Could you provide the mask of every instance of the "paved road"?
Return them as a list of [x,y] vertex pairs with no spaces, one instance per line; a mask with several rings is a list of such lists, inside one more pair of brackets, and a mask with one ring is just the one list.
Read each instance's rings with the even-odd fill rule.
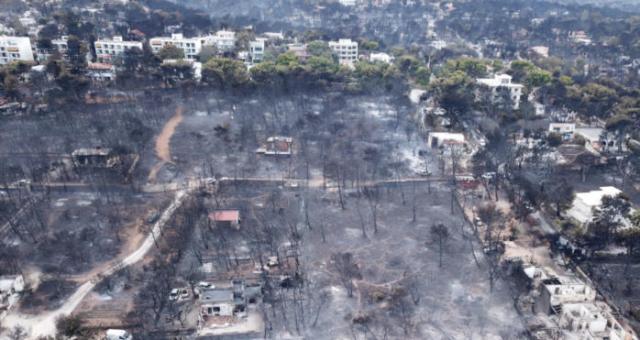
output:
[[538,224],[543,231],[548,235],[553,235],[557,234],[557,231],[550,225],[542,214],[541,212],[537,211],[536,212],[531,214],[531,218],[532,217],[538,221]]

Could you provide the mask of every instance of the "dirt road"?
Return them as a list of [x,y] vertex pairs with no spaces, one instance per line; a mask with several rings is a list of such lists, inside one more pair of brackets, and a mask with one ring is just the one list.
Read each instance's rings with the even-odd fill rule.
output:
[[155,151],[156,155],[160,160],[151,170],[148,176],[148,182],[155,182],[157,174],[164,164],[172,162],[171,161],[170,141],[176,129],[182,121],[184,117],[183,115],[184,109],[180,104],[176,109],[175,113],[165,124],[162,130],[155,140]]
[[2,326],[6,328],[11,329],[16,326],[22,326],[30,335],[25,339],[36,339],[42,336],[54,336],[56,332],[55,322],[59,317],[71,314],[78,306],[87,294],[91,292],[100,279],[111,275],[121,269],[134,264],[142,260],[155,244],[155,239],[160,235],[163,228],[172,215],[182,204],[187,197],[189,192],[185,190],[181,190],[176,192],[175,198],[172,202],[164,211],[161,216],[152,228],[150,233],[140,247],[124,258],[120,263],[106,268],[102,271],[98,273],[90,280],[84,283],[65,301],[61,307],[55,310],[37,315],[30,315],[19,313],[15,309],[10,311],[2,321]]

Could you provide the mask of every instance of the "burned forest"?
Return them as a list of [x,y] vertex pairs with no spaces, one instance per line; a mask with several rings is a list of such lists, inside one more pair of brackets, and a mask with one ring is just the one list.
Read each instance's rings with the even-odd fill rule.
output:
[[640,56],[637,18],[616,6],[516,0],[467,1],[293,0],[235,2],[223,0],[40,1],[12,0],[0,4],[0,340],[267,339],[431,339],[636,340],[640,327],[638,265],[640,257]]

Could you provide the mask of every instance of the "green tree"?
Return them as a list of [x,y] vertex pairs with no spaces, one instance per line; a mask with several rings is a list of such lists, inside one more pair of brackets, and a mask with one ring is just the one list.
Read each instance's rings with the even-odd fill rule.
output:
[[375,41],[367,40],[364,41],[359,44],[361,45],[359,45],[362,50],[372,51],[373,50],[377,50],[379,47],[379,43]]
[[514,81],[519,82],[524,81],[527,76],[535,67],[531,62],[522,60],[516,60],[511,63],[510,68],[511,74]]
[[127,49],[123,52],[122,56],[119,61],[124,68],[125,72],[130,75],[134,74],[140,67],[144,56],[143,51],[136,47]]
[[487,72],[487,67],[485,62],[481,60],[473,58],[460,58],[447,61],[445,65],[445,70],[450,73],[454,73],[457,71],[461,71],[469,77],[473,78],[477,78],[486,76]]
[[217,56],[219,51],[218,50],[216,46],[210,45],[205,45],[207,46],[202,46],[201,50],[199,54],[199,60],[203,63],[205,63],[209,60]]
[[293,69],[299,66],[300,62],[297,56],[292,52],[287,52],[280,54],[276,59],[276,65],[288,67],[288,68]]
[[413,75],[420,66],[420,61],[415,57],[411,55],[403,55],[396,59],[396,65],[400,71],[406,74],[408,74]]
[[307,44],[307,51],[310,55],[315,56],[320,56],[330,58],[332,58],[332,51],[327,42],[319,40],[315,40]]
[[182,59],[185,57],[184,52],[183,50],[173,45],[166,45],[158,52],[158,56],[161,60],[170,59]]
[[84,94],[88,89],[90,84],[88,80],[84,76],[80,75],[74,75],[67,71],[63,71],[56,79],[56,82],[61,89],[64,94],[73,96],[70,98],[77,100],[81,99]]
[[611,196],[604,196],[602,199],[602,204],[593,210],[593,221],[591,226],[593,239],[598,244],[606,244],[610,242],[612,236],[622,225],[623,219],[628,217],[631,207],[630,203],[627,198],[621,195],[613,197]]
[[202,74],[202,81],[211,85],[221,88],[236,88],[245,85],[249,82],[249,77],[245,65],[240,61],[227,58],[213,58],[203,65]]
[[325,57],[319,56],[313,56],[308,59],[307,64],[312,75],[318,79],[331,80],[335,78],[340,68],[338,64],[331,59]]
[[193,68],[191,63],[182,60],[178,60],[178,61],[170,63],[166,63],[162,64],[161,68],[162,72],[162,76],[167,84],[174,84],[180,81],[193,79]]
[[633,256],[637,251],[640,247],[640,225],[634,225],[633,227],[622,230],[619,234],[618,240],[627,248],[627,256]]
[[530,88],[535,87],[545,86],[551,82],[552,77],[550,73],[546,71],[538,69],[535,69],[528,73],[524,81],[526,85]]
[[417,83],[423,86],[428,86],[431,74],[431,73],[427,67],[422,66],[418,67],[418,68],[415,73],[415,79]]
[[550,132],[547,136],[547,144],[551,147],[556,147],[561,145],[563,141],[562,135],[560,133],[554,132]]
[[545,193],[547,197],[548,202],[552,203],[555,209],[556,215],[560,218],[561,212],[569,208],[573,202],[575,196],[573,187],[569,185],[567,181],[561,180],[562,181],[549,185]]
[[18,79],[14,76],[10,74],[8,74],[4,76],[2,87],[2,88],[6,93],[7,96],[12,99],[18,99],[20,96]]
[[250,69],[251,78],[253,79],[256,84],[264,86],[271,85],[275,83],[278,76],[278,71],[275,63],[270,61],[259,63]]
[[86,71],[87,66],[87,62],[86,57],[87,57],[88,49],[85,43],[76,36],[72,35],[67,38],[67,54],[69,59],[70,67],[70,72],[76,75],[84,75]]
[[634,120],[625,114],[616,114],[608,119],[605,126],[607,130],[615,133],[617,138],[618,143],[618,152],[622,152],[622,145],[628,129],[634,125]]
[[467,74],[462,71],[456,71],[438,77],[431,82],[429,86],[429,90],[434,96],[441,106],[448,112],[455,115],[462,114],[469,110],[474,100],[474,82]]

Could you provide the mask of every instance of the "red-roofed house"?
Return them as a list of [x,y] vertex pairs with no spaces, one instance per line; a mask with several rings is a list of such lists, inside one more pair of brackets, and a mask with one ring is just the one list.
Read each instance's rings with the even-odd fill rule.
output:
[[264,144],[255,151],[259,154],[270,155],[283,155],[288,156],[292,154],[293,139],[291,137],[277,136],[273,136],[268,138]]
[[209,214],[209,219],[214,222],[216,225],[232,227],[239,230],[240,224],[240,214],[238,210],[217,210]]
[[89,63],[87,69],[87,76],[91,79],[98,82],[115,80],[116,73],[115,68],[112,64],[104,63]]

